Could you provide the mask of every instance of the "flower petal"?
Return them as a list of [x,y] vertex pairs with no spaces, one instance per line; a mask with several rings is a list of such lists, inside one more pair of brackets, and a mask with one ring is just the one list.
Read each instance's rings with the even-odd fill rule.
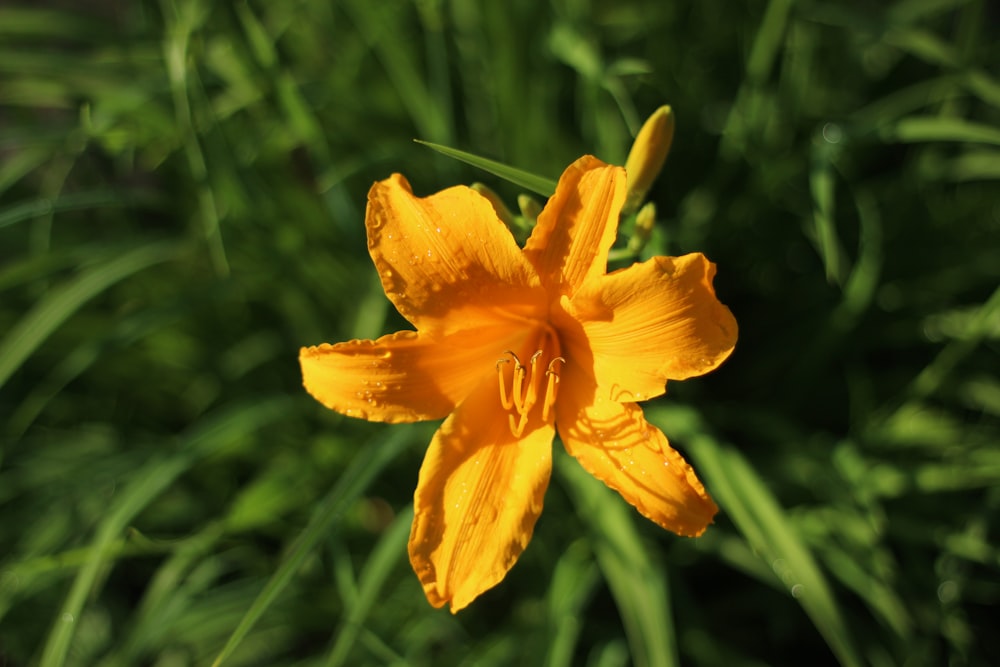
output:
[[551,472],[551,445],[555,428],[539,419],[532,421],[520,440],[512,435],[507,413],[500,409],[500,400],[496,384],[487,382],[477,389],[443,424],[434,437],[421,468],[414,504],[415,516],[409,543],[411,563],[431,604],[438,607],[450,602],[452,613],[462,609],[484,592],[500,582],[529,542],[536,521],[542,510],[543,498]]
[[445,417],[486,378],[495,382],[495,365],[506,349],[516,348],[523,344],[525,333],[505,327],[493,327],[460,332],[446,336],[433,336],[410,331],[405,331],[372,340],[355,340],[334,345],[326,344],[301,349],[300,362],[305,387],[322,405],[348,416],[383,422],[411,422]]
[[374,184],[370,191],[366,219],[369,250],[379,272],[385,292],[401,314],[423,332],[449,333],[459,328],[470,328],[496,319],[502,311],[526,317],[544,311],[544,297],[535,271],[523,256],[509,231],[486,198],[467,187],[453,187],[425,198],[414,197],[408,181],[398,173],[388,179]]
[[525,246],[524,253],[536,268],[546,288],[557,294],[572,295],[585,281],[604,274],[606,270],[608,253],[617,233],[618,218],[625,196],[625,174],[622,168],[608,165],[591,156],[584,156],[569,166],[561,176],[555,192],[538,217],[537,224]]
[[696,536],[702,534],[718,510],[689,464],[671,447],[662,431],[646,421],[640,407],[633,403],[621,403],[594,395],[583,372],[566,372],[557,408],[557,427],[565,448],[593,475],[618,492],[642,514],[659,525],[682,536]]
[[680,380],[709,372],[721,364],[731,353],[737,340],[737,324],[731,312],[717,299],[712,284],[716,267],[699,252],[676,258],[657,257],[610,274],[588,284],[566,307],[572,317],[582,324],[582,335],[569,337],[575,340],[586,340],[593,357],[595,379],[599,387],[608,389],[611,398],[620,401],[640,401],[662,394],[667,380]]

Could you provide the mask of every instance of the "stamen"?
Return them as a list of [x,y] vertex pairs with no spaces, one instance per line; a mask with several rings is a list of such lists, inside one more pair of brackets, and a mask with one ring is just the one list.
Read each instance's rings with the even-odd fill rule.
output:
[[513,399],[514,405],[518,413],[524,413],[524,401],[523,382],[527,373],[527,368],[519,363],[515,367],[514,371],[513,388]]
[[[559,349],[557,340],[545,340],[540,348],[532,354],[527,365],[521,363],[520,358],[512,350],[506,350],[504,357],[497,360],[496,365],[500,394],[500,401],[504,410],[508,411],[508,422],[511,433],[516,438],[520,438],[526,429],[532,410],[540,399],[543,405],[541,418],[548,423],[556,397],[559,380],[556,362],[566,363],[565,358],[558,356],[550,359],[544,371],[539,368],[547,349],[552,350],[549,344],[554,343],[555,351]],[[503,364],[514,364],[510,379],[505,375]],[[545,383],[543,388],[543,375]]]
[[508,414],[509,426],[511,432],[516,438],[520,438],[526,426],[528,417],[527,413],[521,413],[515,426],[515,419],[513,414]]
[[547,377],[547,383],[542,416],[544,421],[548,421],[551,408],[555,404],[557,395],[557,386],[560,379],[558,373],[553,369],[553,365],[557,362],[567,363],[564,357],[557,357],[551,360],[545,373]]
[[[508,364],[512,360],[505,358],[497,359],[496,368],[498,374],[501,404],[505,410],[509,410],[514,406],[514,402],[507,394],[503,371],[500,364]],[[504,353],[511,355],[514,359],[517,366],[520,366],[517,356],[512,351],[508,350]]]

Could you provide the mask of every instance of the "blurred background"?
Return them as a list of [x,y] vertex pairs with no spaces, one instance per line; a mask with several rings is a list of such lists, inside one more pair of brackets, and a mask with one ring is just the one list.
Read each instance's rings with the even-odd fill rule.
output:
[[[1000,507],[1000,13],[988,0],[660,2],[414,0],[3,2],[0,13],[0,665],[588,665],[999,665]],[[504,582],[457,616],[429,607],[405,556],[412,495],[423,453],[437,424],[378,426],[327,412],[300,388],[299,346],[372,337],[407,326],[386,301],[365,247],[364,205],[371,182],[402,171],[422,196],[457,183],[485,182],[514,206],[520,188],[413,142],[419,138],[485,156],[551,179],[584,152],[621,165],[641,121],[661,104],[672,104],[678,122],[672,153],[652,191],[659,222],[642,256],[703,251],[718,265],[717,292],[738,318],[741,336],[733,357],[715,374],[672,385],[645,410],[693,464],[722,509],[702,539],[681,539],[659,529],[560,455],[532,543]]]

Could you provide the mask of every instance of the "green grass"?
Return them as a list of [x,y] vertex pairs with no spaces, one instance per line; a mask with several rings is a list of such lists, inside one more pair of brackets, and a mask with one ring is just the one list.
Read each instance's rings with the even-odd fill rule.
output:
[[[719,665],[988,665],[1000,662],[994,627],[1000,592],[1000,50],[997,9],[985,0],[619,2],[318,1],[217,3],[166,0],[0,8],[0,665],[216,665]],[[366,251],[363,222],[367,188],[396,170],[407,175],[420,195],[459,183],[485,182],[515,208],[524,189],[546,192],[565,165],[586,152],[620,164],[644,116],[669,103],[678,118],[672,153],[651,194],[660,218],[643,255],[704,251],[719,266],[716,289],[741,323],[736,354],[715,374],[677,384],[645,410],[695,466],[723,511],[703,538],[687,541],[660,530],[560,454],[532,544],[504,582],[457,616],[430,608],[408,563],[405,548],[417,469],[436,424],[382,427],[324,411],[300,386],[299,346],[377,336],[405,326],[386,301]]]

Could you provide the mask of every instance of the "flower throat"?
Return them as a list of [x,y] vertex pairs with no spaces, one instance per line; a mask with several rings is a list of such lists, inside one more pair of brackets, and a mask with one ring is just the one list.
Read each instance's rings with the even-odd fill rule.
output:
[[[529,416],[536,405],[541,404],[541,416],[544,423],[549,421],[552,407],[555,403],[560,379],[558,371],[560,364],[566,364],[566,359],[559,355],[560,350],[557,338],[552,332],[545,332],[539,346],[525,365],[512,350],[506,350],[504,357],[497,360],[496,367],[499,383],[500,400],[503,408],[509,412],[508,417],[511,433],[518,438],[522,435],[528,422]],[[513,363],[512,373],[508,376],[504,371]],[[549,352],[554,348],[554,353]]]

